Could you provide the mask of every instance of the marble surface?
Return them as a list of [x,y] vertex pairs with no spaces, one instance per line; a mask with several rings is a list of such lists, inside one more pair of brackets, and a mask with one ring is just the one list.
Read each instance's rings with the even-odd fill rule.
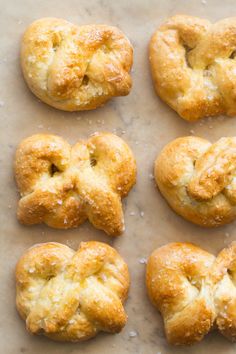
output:
[[[235,0],[122,0],[118,1],[108,0],[20,0],[0,1],[1,6],[0,23],[1,36],[0,71],[0,133],[1,137],[0,200],[1,205],[0,224],[1,229],[0,246],[1,253],[0,262],[1,281],[0,290],[0,341],[1,353],[8,354],[26,353],[69,354],[81,353],[86,354],[124,354],[128,353],[147,354],[198,354],[211,352],[229,354],[235,353],[236,347],[216,332],[209,334],[201,343],[189,348],[174,348],[168,345],[164,337],[162,321],[158,313],[154,309],[147,298],[144,283],[145,264],[139,261],[157,247],[171,241],[192,241],[215,254],[236,237],[235,223],[216,230],[206,230],[188,223],[171,211],[156,189],[152,176],[153,164],[156,155],[165,144],[176,137],[193,134],[208,138],[212,141],[222,136],[236,135],[236,119],[222,117],[214,119],[206,119],[194,124],[190,124],[184,121],[156,97],[153,89],[149,71],[147,47],[150,36],[154,30],[166,17],[178,13],[185,13],[205,17],[214,21],[234,14]],[[123,137],[131,146],[136,157],[138,168],[138,183],[124,202],[126,230],[122,237],[113,240],[87,223],[77,229],[70,231],[57,231],[44,226],[25,227],[19,224],[16,219],[16,208],[18,197],[13,174],[13,159],[16,146],[22,138],[38,132],[47,132],[61,135],[71,143],[92,133],[101,130],[112,131]],[[24,323],[19,317],[15,308],[14,268],[18,258],[29,247],[38,242],[56,241],[64,243],[76,249],[81,241],[94,239],[107,242],[117,248],[129,265],[132,282],[126,308],[129,318],[126,328],[118,335],[100,334],[94,339],[81,344],[58,344],[43,337],[31,336],[26,332]],[[23,80],[19,64],[19,48],[21,36],[24,30],[33,20],[47,16],[63,17],[77,24],[98,23],[105,23],[119,26],[129,37],[134,47],[133,88],[129,96],[114,99],[101,109],[84,113],[66,113],[52,108],[40,102],[30,93]]]

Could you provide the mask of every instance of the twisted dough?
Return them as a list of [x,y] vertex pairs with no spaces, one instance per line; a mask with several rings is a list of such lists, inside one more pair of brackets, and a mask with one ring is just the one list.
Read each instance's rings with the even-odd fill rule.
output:
[[192,222],[207,227],[215,227],[229,223],[236,218],[236,138],[232,137],[226,138],[222,138],[213,144],[206,140],[196,137],[191,136],[176,139],[168,144],[162,151],[155,161],[155,179],[160,191],[172,208],[180,215]]
[[76,252],[68,247],[58,243],[48,243],[36,245],[28,250],[19,261],[16,268],[16,284],[17,288],[16,301],[17,308],[21,316],[26,322],[27,329],[34,334],[43,334],[55,340],[62,341],[81,341],[91,338],[101,331],[113,333],[120,332],[126,323],[127,317],[123,305],[129,289],[129,275],[127,265],[117,252],[111,247],[103,243],[93,242],[81,243],[80,248]]
[[149,296],[151,300],[161,313],[163,317],[167,340],[172,344],[179,345],[192,344],[202,339],[213,327],[214,322],[222,334],[232,341],[236,341],[236,242],[233,242],[229,247],[222,250],[216,258],[214,256],[198,247],[188,243],[170,243],[154,251],[148,261],[146,275],[146,283]]
[[129,73],[132,66],[133,49],[129,41],[121,31],[115,27],[103,25],[96,25],[76,26],[62,19],[50,18],[44,18],[34,22],[29,26],[24,35],[21,48],[21,62],[24,76],[27,83],[32,92],[44,102],[56,108],[68,111],[76,111],[93,109],[100,106],[114,96],[121,96],[129,94],[132,83]]
[[156,91],[159,96],[183,118],[189,121],[194,121],[205,116],[211,116],[225,114],[232,116],[236,114],[236,63],[235,59],[236,43],[236,18],[227,18],[213,24],[206,20],[195,17],[184,15],[176,15],[165,22],[153,35],[150,44],[150,59],[152,74]]
[[72,147],[59,136],[40,134],[34,135],[22,141],[16,151],[15,166],[16,179],[21,195],[18,208],[18,219],[22,224],[30,225],[44,222],[48,225],[55,228],[68,228],[77,227],[87,219],[97,228],[103,230],[108,234],[114,236],[120,234],[124,229],[124,220],[121,199],[127,195],[134,184],[136,179],[136,163],[131,150],[125,142],[119,137],[109,133],[96,133],[87,140],[79,142]]

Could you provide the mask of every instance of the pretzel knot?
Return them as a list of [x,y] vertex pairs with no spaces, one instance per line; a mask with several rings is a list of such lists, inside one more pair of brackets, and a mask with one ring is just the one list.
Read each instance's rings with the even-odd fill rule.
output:
[[211,116],[225,114],[232,116],[236,114],[236,63],[235,59],[236,41],[236,18],[228,18],[213,24],[206,20],[195,17],[182,15],[178,15],[171,18],[156,31],[153,36],[150,43],[150,61],[154,83],[157,94],[183,118],[189,121],[194,121],[205,116]]
[[121,199],[126,196],[134,184],[136,177],[136,164],[132,153],[129,147],[121,138],[109,133],[95,133],[86,141],[80,141],[72,147],[64,140],[58,136],[42,134],[34,135],[22,141],[16,152],[15,167],[16,179],[21,195],[18,208],[18,220],[24,224],[29,225],[43,222],[52,227],[65,229],[80,226],[87,218],[97,228],[103,230],[108,234],[114,236],[124,231],[124,220]]
[[21,61],[24,76],[28,85],[34,94],[43,101],[52,106],[63,110],[70,111],[93,109],[103,104],[114,96],[120,96],[127,95],[130,91],[132,84],[131,78],[129,72],[132,66],[133,49],[129,41],[126,37],[118,28],[104,25],[89,25],[78,27],[62,19],[50,18],[44,18],[33,22],[26,31],[23,38],[21,49]]
[[176,139],[165,147],[157,158],[155,164],[155,178],[159,189],[170,205],[177,213],[193,223],[208,227],[216,227],[233,221],[236,217],[236,138],[232,137],[228,138],[222,138],[213,144],[206,140],[196,137],[191,136]]
[[58,243],[47,243],[37,245],[27,251],[18,262],[16,269],[17,292],[16,299],[17,308],[22,318],[26,321],[27,329],[34,334],[43,334],[55,340],[66,341],[81,341],[94,336],[100,331],[115,333],[119,332],[125,325],[127,318],[123,305],[128,293],[129,283],[129,277],[128,268],[125,262],[113,248],[105,244],[91,241],[82,244],[77,252],[66,246]]
[[148,260],[146,276],[146,283],[150,299],[161,313],[163,317],[166,335],[169,342],[176,345],[193,344],[194,342],[199,341],[216,325],[222,334],[232,341],[236,341],[236,242],[233,242],[229,247],[222,250],[216,258],[214,256],[198,247],[188,243],[170,243],[154,251]]

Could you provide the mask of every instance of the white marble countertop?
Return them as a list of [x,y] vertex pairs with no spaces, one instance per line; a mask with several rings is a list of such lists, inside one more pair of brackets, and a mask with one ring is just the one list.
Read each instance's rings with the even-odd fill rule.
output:
[[[49,0],[0,0],[1,7],[0,22],[1,35],[0,72],[0,112],[1,158],[0,178],[1,182],[0,195],[1,211],[0,218],[1,236],[0,241],[1,257],[0,314],[0,352],[6,354],[32,353],[63,354],[105,354],[184,354],[219,353],[235,354],[236,346],[225,339],[217,332],[209,334],[201,343],[189,348],[174,348],[169,346],[164,337],[162,321],[160,316],[147,299],[144,283],[145,264],[140,261],[143,257],[147,257],[155,248],[171,241],[192,241],[215,254],[236,237],[235,223],[216,230],[208,230],[192,225],[173,213],[157,190],[152,177],[153,163],[157,154],[166,143],[177,137],[192,134],[207,138],[213,141],[222,136],[236,135],[236,118],[226,118],[206,119],[194,124],[190,124],[184,121],[156,97],[152,85],[149,68],[147,47],[150,36],[154,30],[166,17],[179,13],[185,13],[205,17],[213,21],[235,14],[235,0],[117,0]],[[136,157],[138,166],[138,182],[124,202],[126,230],[122,237],[113,240],[87,223],[77,229],[70,231],[57,231],[44,226],[26,227],[19,225],[16,219],[16,208],[18,197],[13,174],[13,159],[16,146],[22,138],[38,132],[47,132],[61,135],[71,143],[92,133],[101,130],[112,131],[123,137],[131,146]],[[132,283],[126,307],[129,319],[125,328],[119,335],[100,334],[96,338],[81,344],[62,344],[51,341],[41,336],[31,336],[26,332],[24,323],[19,317],[15,308],[14,268],[17,260],[24,251],[35,243],[53,241],[65,243],[74,248],[82,241],[93,239],[107,242],[115,246],[128,263],[130,269]],[[77,24],[104,23],[119,26],[130,39],[134,47],[133,88],[129,96],[115,99],[100,109],[83,113],[66,113],[52,108],[40,102],[30,93],[22,77],[19,62],[19,48],[21,35],[26,27],[35,19],[48,16],[61,17]]]

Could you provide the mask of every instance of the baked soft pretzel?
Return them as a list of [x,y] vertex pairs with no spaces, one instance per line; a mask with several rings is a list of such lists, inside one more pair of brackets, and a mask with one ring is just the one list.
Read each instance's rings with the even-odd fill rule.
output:
[[196,137],[189,136],[177,139],[171,142],[165,147],[157,158],[155,164],[155,178],[159,189],[170,205],[179,215],[192,222],[207,227],[215,227],[229,223],[236,218],[236,137],[222,138],[213,144],[206,140]]
[[133,50],[129,41],[121,31],[115,27],[104,25],[88,25],[79,27],[68,22],[62,19],[52,18],[44,18],[34,22],[29,26],[24,35],[21,48],[21,62],[24,76],[26,81],[32,92],[44,102],[54,107],[67,111],[76,111],[93,109],[100,106],[114,96],[121,96],[129,94],[132,83],[129,73],[132,65]]
[[136,164],[132,152],[126,143],[118,136],[108,133],[96,133],[87,140],[80,141],[72,147],[59,136],[43,134],[34,135],[22,141],[16,150],[15,169],[16,179],[21,195],[18,208],[18,218],[21,223],[29,225],[43,222],[52,227],[65,229],[80,226],[87,218],[97,228],[103,230],[108,234],[114,236],[120,234],[124,229],[124,220],[121,199],[126,196],[134,184],[136,177]]
[[149,296],[151,300],[161,313],[163,317],[167,339],[171,344],[178,345],[192,344],[202,339],[213,327],[215,323],[222,334],[232,341],[236,341],[236,289],[235,285],[236,273],[236,242],[233,242],[229,247],[224,249],[216,258],[214,256],[198,247],[188,243],[170,243],[154,251],[147,262],[146,283]]
[[189,121],[194,121],[202,117],[224,114],[231,116],[236,115],[236,61],[235,57],[236,45],[236,17],[224,19],[214,24],[206,20],[195,17],[184,15],[177,15],[166,21],[153,35],[150,44],[150,60],[153,79],[157,94],[183,118]]
[[123,305],[128,293],[129,283],[129,276],[127,264],[113,248],[103,243],[90,241],[82,243],[77,252],[66,246],[58,243],[48,243],[36,245],[28,250],[19,261],[16,268],[16,284],[17,288],[16,301],[17,308],[21,316],[26,322],[27,329],[34,334],[43,334],[55,340],[62,341],[81,341],[91,338],[101,331],[117,333],[125,326],[127,318]]

